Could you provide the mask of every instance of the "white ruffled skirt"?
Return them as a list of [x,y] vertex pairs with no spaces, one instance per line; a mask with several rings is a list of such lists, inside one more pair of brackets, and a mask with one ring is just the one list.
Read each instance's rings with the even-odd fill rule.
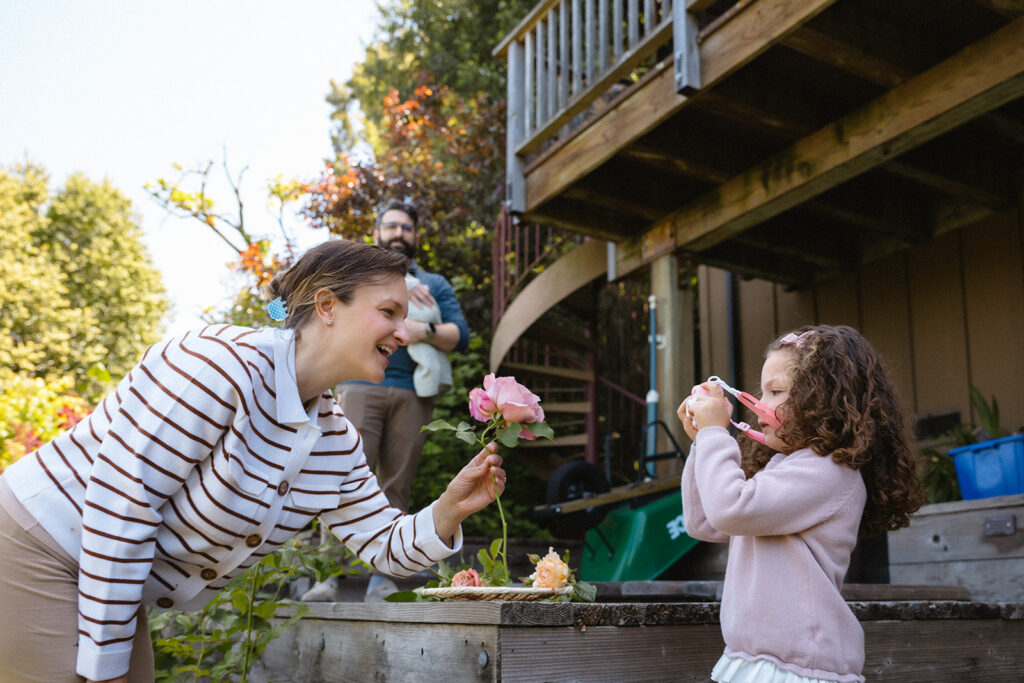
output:
[[721,683],[835,683],[827,679],[809,678],[780,668],[771,661],[761,659],[753,661],[723,655],[716,664],[711,674],[712,680]]

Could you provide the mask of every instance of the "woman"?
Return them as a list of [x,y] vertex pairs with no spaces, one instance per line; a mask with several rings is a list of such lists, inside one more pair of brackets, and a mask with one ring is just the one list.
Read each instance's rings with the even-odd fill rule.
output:
[[506,478],[492,444],[472,459],[431,507],[409,516],[389,507],[363,457],[359,438],[329,390],[348,380],[382,381],[389,355],[407,342],[406,257],[379,247],[338,240],[316,246],[270,284],[284,329],[212,326],[154,345],[91,415],[63,435],[9,467],[0,480],[0,574],[0,681],[152,681],[153,667],[144,607],[199,609],[235,575],[273,551],[316,516],[366,562],[383,573],[407,577],[461,548],[460,521],[493,501],[492,473],[501,493]]

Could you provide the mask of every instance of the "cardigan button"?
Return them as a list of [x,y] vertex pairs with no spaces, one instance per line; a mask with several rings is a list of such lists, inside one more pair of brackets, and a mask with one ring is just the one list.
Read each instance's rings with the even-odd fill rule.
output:
[[255,548],[262,544],[262,540],[259,534],[253,534],[246,537],[245,542],[246,545],[251,548]]
[[282,481],[277,488],[277,493],[283,497],[288,491],[290,487],[288,481]]
[[157,606],[161,608],[166,609],[171,608],[174,604],[172,599],[167,597],[160,597],[156,602]]
[[217,573],[214,569],[210,568],[205,568],[200,572],[200,577],[207,581],[211,581],[217,578]]

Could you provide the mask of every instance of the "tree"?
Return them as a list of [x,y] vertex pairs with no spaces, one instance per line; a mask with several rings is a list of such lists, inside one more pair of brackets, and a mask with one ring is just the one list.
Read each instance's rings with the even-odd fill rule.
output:
[[81,340],[72,337],[63,320],[67,292],[58,266],[50,260],[48,250],[34,241],[33,235],[44,221],[43,206],[46,200],[48,179],[42,168],[25,164],[9,170],[0,167],[0,337],[8,341],[0,345],[0,366],[10,372],[32,376],[58,373],[70,366],[74,357],[98,357],[97,353]]
[[296,258],[294,240],[285,227],[284,216],[285,206],[297,196],[299,185],[298,181],[284,181],[279,177],[268,186],[269,200],[278,207],[278,224],[286,243],[282,252],[273,252],[271,240],[249,233],[245,220],[245,205],[242,199],[241,186],[246,167],[236,176],[232,176],[225,151],[222,166],[234,198],[234,209],[224,209],[207,191],[214,162],[208,161],[188,170],[177,164],[173,165],[179,176],[173,180],[158,178],[155,183],[146,183],[145,188],[154,200],[169,214],[185,218],[190,217],[206,225],[222,240],[238,253],[238,260],[228,265],[240,282],[234,296],[226,308],[209,310],[201,317],[210,324],[225,323],[247,326],[257,326],[268,324],[263,291],[277,271],[291,264]]
[[137,362],[143,350],[159,338],[168,304],[160,274],[153,265],[142,239],[142,231],[131,214],[131,202],[106,181],[98,185],[79,173],[71,176],[49,204],[46,221],[34,232],[37,245],[48,245],[51,261],[61,269],[67,293],[67,307],[72,310],[89,311],[97,321],[86,336],[103,351],[101,359],[112,377],[120,378]]
[[141,241],[141,232],[131,215],[130,201],[108,183],[96,184],[81,175],[74,175],[51,198],[45,171],[36,164],[22,164],[9,170],[0,168],[0,333],[12,341],[0,348],[0,365],[10,373],[53,380],[69,374],[80,391],[95,399],[103,388],[96,380],[96,368],[103,367],[116,378],[125,373],[159,334],[162,317],[168,307],[158,272],[154,269]]
[[405,100],[394,90],[383,99],[380,154],[372,161],[360,161],[353,155],[342,155],[314,182],[301,185],[295,197],[303,204],[302,212],[311,224],[351,240],[367,237],[373,229],[376,207],[389,197],[411,199],[419,209],[423,247],[418,259],[426,269],[447,274],[458,291],[471,328],[489,336],[490,324],[489,298],[492,287],[491,226],[503,200],[504,103],[482,94],[472,98],[461,98],[445,85],[429,82],[429,74],[421,74],[422,81]]
[[[492,50],[536,4],[533,0],[392,0],[380,3],[380,23],[376,40],[367,47],[364,60],[354,67],[352,76],[344,85],[331,81],[332,91],[327,100],[335,107],[333,140],[338,154],[351,154],[361,142],[370,142],[379,152],[377,132],[382,122],[381,104],[387,95],[397,89],[401,97],[407,97],[421,81],[420,73],[430,73],[435,82],[444,84],[459,97],[471,98],[482,92],[493,100],[503,98],[505,90],[505,63],[491,56]],[[362,113],[362,136],[356,133],[357,127],[352,120],[358,106]]]

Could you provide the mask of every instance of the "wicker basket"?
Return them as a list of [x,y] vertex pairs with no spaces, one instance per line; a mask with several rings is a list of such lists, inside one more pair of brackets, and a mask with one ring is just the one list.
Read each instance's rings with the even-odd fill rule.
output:
[[434,597],[448,600],[467,601],[535,601],[548,599],[572,593],[572,587],[568,586],[557,589],[525,587],[466,587],[422,588],[422,595],[426,597]]

